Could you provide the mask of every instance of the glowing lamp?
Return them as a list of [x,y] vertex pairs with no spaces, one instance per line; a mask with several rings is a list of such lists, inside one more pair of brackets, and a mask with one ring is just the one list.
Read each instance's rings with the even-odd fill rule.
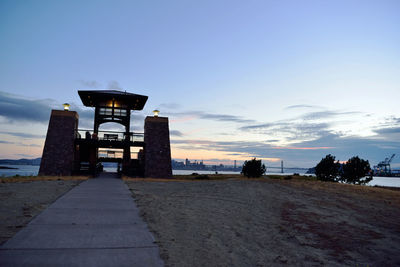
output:
[[159,110],[153,110],[154,117],[158,117],[158,116],[160,112]]
[[64,110],[65,111],[69,111],[70,104],[66,103],[63,104]]

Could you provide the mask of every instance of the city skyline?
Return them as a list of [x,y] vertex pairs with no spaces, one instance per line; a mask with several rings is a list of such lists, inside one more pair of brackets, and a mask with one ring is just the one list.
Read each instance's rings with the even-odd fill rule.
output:
[[[80,128],[93,129],[93,110],[82,106],[77,89],[115,89],[150,96],[144,110],[132,113],[132,131],[143,132],[143,120],[155,109],[161,110],[160,115],[169,117],[172,158],[178,160],[189,158],[211,163],[241,162],[256,157],[271,166],[279,166],[282,159],[290,167],[314,167],[326,154],[333,154],[340,162],[357,155],[370,161],[371,166],[394,154],[393,167],[400,168],[400,80],[399,19],[400,2],[389,1],[253,1],[246,3],[238,1],[207,1],[195,2],[173,1],[152,1],[144,3],[133,1],[56,1],[1,1],[0,6],[0,119],[0,158],[36,158],[41,156],[51,108],[62,109],[62,104],[68,102],[80,115]],[[118,125],[107,125],[103,129],[119,130]]]

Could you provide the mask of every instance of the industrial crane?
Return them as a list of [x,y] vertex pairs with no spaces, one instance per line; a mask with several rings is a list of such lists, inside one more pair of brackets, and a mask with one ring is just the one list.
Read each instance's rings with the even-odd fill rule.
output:
[[374,171],[375,175],[386,176],[392,175],[391,174],[391,169],[390,164],[395,155],[394,153],[390,158],[385,158],[385,160],[380,162],[375,166],[374,167]]

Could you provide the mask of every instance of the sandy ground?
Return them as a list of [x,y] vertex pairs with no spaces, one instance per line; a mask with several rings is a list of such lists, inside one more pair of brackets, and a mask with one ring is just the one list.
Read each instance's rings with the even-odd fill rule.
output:
[[37,178],[27,179],[22,183],[23,179],[7,178],[8,179],[3,178],[0,184],[0,244],[2,244],[14,235],[31,220],[59,197],[81,182],[82,179],[78,180],[60,180],[49,178],[45,178],[40,181]]
[[167,266],[290,266],[400,266],[400,191],[320,182],[316,181],[278,180],[271,179],[257,180],[234,179],[215,181],[182,181],[138,180],[126,182],[131,189],[143,215],[161,248],[161,255]]

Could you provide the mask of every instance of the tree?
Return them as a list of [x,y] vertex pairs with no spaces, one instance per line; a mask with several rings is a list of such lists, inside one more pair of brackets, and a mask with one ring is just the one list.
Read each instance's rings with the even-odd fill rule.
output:
[[256,158],[253,158],[253,159],[249,161],[245,161],[242,168],[241,174],[242,174],[250,178],[251,177],[259,177],[266,173],[266,168],[264,164],[262,164],[261,160],[256,160]]
[[340,165],[338,161],[336,163],[335,161],[335,157],[330,154],[329,154],[319,162],[315,168],[315,173],[318,179],[323,181],[327,181],[336,182],[338,179]]
[[341,180],[347,183],[356,184],[365,184],[372,180],[372,177],[367,177],[366,179],[362,180],[360,179],[366,176],[370,173],[371,169],[368,160],[365,160],[361,159],[357,156],[355,156],[348,160],[346,164],[344,165],[343,166],[343,171],[341,176]]

